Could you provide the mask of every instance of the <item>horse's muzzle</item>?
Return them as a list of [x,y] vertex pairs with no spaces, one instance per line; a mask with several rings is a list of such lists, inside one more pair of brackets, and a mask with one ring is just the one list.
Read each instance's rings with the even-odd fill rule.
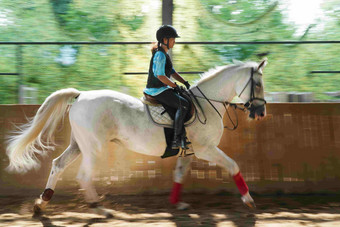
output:
[[263,105],[257,106],[251,105],[248,109],[250,113],[249,116],[252,119],[258,120],[262,120],[265,116],[266,115],[265,106]]

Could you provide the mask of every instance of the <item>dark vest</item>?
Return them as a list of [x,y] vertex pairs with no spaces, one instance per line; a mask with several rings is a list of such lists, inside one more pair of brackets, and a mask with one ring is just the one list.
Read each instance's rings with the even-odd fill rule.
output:
[[169,78],[170,78],[171,72],[173,68],[173,66],[169,55],[160,47],[154,51],[151,59],[150,62],[148,77],[146,88],[158,88],[166,86],[165,84],[164,84],[157,78],[155,76],[152,69],[153,67],[153,61],[155,54],[157,51],[161,51],[165,54],[166,58],[165,71],[166,76]]

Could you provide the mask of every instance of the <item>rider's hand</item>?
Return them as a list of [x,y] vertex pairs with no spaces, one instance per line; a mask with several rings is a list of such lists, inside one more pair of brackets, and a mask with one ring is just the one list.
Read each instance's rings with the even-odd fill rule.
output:
[[175,82],[176,86],[176,87],[173,88],[175,92],[180,93],[180,88]]
[[188,90],[190,87],[190,85],[188,81],[185,81],[184,84]]

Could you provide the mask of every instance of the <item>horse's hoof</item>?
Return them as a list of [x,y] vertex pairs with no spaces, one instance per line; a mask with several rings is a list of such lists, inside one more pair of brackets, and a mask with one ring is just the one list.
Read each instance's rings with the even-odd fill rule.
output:
[[42,199],[39,198],[35,200],[35,203],[33,209],[34,216],[39,215],[41,215],[48,202],[42,200]]
[[252,209],[252,210],[256,209],[256,206],[254,202],[245,202],[244,205],[248,208]]
[[104,216],[107,218],[112,218],[114,217],[112,213],[107,209],[101,206],[100,206],[90,209],[94,212],[93,213]]
[[190,208],[190,204],[183,202],[178,202],[176,205],[176,209],[179,210],[186,210]]
[[33,217],[40,216],[41,216],[43,212],[41,208],[40,208],[36,203],[33,208]]
[[248,193],[242,196],[241,199],[244,205],[249,208],[252,209],[256,209],[256,206],[254,201],[250,195],[249,192]]
[[112,213],[108,212],[107,212],[105,216],[107,219],[113,218],[114,217]]

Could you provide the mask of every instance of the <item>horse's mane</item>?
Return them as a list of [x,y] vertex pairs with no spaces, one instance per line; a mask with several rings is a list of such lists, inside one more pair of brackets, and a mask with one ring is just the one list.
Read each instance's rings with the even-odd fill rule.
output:
[[208,71],[200,75],[200,79],[196,82],[197,85],[205,81],[209,80],[213,78],[217,75],[226,70],[232,70],[238,68],[238,69],[242,68],[253,67],[257,66],[257,63],[253,62],[248,62],[234,61],[233,64],[222,66],[218,66],[214,68],[209,69]]

